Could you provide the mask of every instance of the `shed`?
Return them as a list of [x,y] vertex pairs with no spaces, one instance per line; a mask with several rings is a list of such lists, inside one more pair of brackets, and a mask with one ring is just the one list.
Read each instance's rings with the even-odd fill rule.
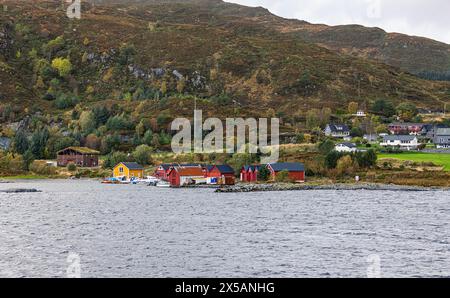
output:
[[297,182],[304,182],[305,180],[305,168],[304,164],[296,162],[293,162],[289,163],[276,163],[268,164],[267,166],[271,173],[271,176],[272,180],[275,180],[277,175],[281,172],[286,171],[288,172],[288,176],[292,181]]
[[100,152],[86,147],[69,147],[57,152],[57,165],[60,167],[64,167],[71,163],[81,167],[97,167],[99,164],[99,158]]
[[141,165],[137,163],[133,162],[122,162],[120,163],[114,167],[113,172],[113,176],[116,177],[125,177],[128,181],[132,178],[143,178],[144,174],[144,167]]

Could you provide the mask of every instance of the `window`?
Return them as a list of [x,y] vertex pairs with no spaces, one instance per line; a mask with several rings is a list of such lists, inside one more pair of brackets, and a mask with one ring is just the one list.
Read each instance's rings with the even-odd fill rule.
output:
[[124,168],[122,167],[120,167],[119,170],[120,173],[123,173],[124,172]]

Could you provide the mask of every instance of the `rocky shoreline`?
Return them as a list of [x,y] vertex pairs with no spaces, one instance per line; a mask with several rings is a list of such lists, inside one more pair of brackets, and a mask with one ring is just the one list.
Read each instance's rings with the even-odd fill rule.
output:
[[257,192],[291,191],[327,190],[348,191],[366,190],[367,191],[409,191],[413,192],[436,191],[450,191],[450,188],[433,187],[408,186],[385,184],[338,184],[318,185],[296,184],[282,184],[276,183],[274,184],[241,184],[233,186],[225,187],[216,190],[217,193],[234,193]]

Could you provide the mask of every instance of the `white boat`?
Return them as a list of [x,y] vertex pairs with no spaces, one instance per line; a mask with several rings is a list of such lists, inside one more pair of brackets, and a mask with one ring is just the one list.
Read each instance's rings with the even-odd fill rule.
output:
[[136,179],[136,183],[143,184],[155,184],[159,182],[161,180],[157,178],[152,176],[147,176],[145,177],[140,179]]
[[156,183],[156,187],[166,188],[170,187],[170,183],[166,181],[162,181],[162,180]]

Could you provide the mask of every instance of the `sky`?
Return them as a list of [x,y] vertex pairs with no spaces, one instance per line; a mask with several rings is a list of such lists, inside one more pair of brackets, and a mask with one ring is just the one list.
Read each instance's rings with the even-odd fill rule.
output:
[[331,25],[358,24],[371,27],[379,27],[389,32],[397,32],[406,34],[426,37],[450,44],[450,0],[226,0],[224,1],[250,6],[261,6],[266,8],[276,15],[287,18],[292,18],[306,21],[312,23],[318,23]]

